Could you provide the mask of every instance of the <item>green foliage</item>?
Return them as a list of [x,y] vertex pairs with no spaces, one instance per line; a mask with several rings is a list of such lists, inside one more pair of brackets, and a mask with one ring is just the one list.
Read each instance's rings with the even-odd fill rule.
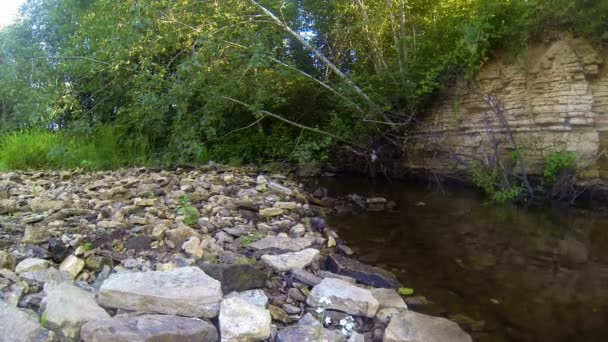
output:
[[496,191],[492,194],[492,200],[498,204],[502,204],[515,201],[525,190],[525,188],[519,185],[514,185],[506,189],[498,191]]
[[40,129],[33,129],[20,132],[7,133],[0,137],[0,169],[72,169],[76,168],[91,169],[111,169],[145,162],[148,157],[147,146],[134,136],[122,138],[112,126],[100,126],[89,135],[61,132],[56,132]]
[[[359,1],[345,0],[264,1],[260,2],[303,36],[368,95],[369,102],[278,25],[271,22],[251,1],[229,0],[144,0],[135,2],[103,0],[27,0],[19,22],[0,31],[0,133],[52,127],[55,132],[46,142],[24,160],[18,161],[16,156],[0,159],[4,168],[56,167],[110,168],[122,165],[152,162],[166,165],[202,163],[211,159],[236,165],[273,160],[288,160],[300,163],[325,160],[338,141],[309,133],[263,114],[263,109],[300,124],[325,130],[365,146],[388,127],[374,122],[390,117],[396,121],[421,111],[443,85],[456,79],[471,77],[495,51],[505,49],[515,51],[536,38],[551,37],[553,32],[567,30],[600,42],[608,31],[608,2],[602,0],[473,0],[430,1],[374,0]],[[226,99],[230,97],[250,105],[242,107]],[[332,91],[314,81],[313,77],[324,82]]]
[[93,246],[91,242],[87,242],[82,245],[84,250],[87,251],[91,250]]
[[254,242],[261,240],[264,236],[264,234],[260,233],[251,233],[244,237],[241,241],[241,245],[244,246],[248,246]]
[[199,217],[200,219],[200,214],[196,208],[191,204],[191,200],[188,196],[184,196],[180,198],[180,203],[176,209],[177,214],[185,217],[183,221],[185,225],[192,226],[198,221]]
[[571,152],[556,152],[547,155],[544,159],[543,177],[543,181],[547,184],[552,184],[556,181],[559,176],[565,172],[573,169],[575,165],[575,154]]
[[48,322],[47,313],[46,309],[45,311],[43,311],[40,317],[40,322],[41,326],[45,327],[46,329]]
[[481,163],[475,161],[471,165],[471,170],[473,182],[476,186],[484,191],[487,195],[492,196],[495,194],[495,184],[497,180],[498,176],[496,170],[490,170],[482,166]]
[[[473,182],[477,187],[483,190],[485,194],[498,204],[502,204],[516,200],[526,189],[520,185],[510,183],[506,186],[501,186],[499,183],[499,179],[505,175],[500,175],[496,169],[492,169],[485,167],[478,162],[473,162],[470,169],[471,171]],[[519,154],[511,154],[515,156]]]

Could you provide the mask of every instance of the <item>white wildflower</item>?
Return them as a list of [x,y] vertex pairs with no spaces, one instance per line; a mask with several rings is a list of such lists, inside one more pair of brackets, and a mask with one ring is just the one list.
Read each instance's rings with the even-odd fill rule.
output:
[[325,297],[321,297],[319,301],[322,305],[324,305],[328,306],[332,304],[331,300],[329,298]]
[[319,313],[319,314],[324,312],[325,310],[324,308],[320,307],[316,309],[316,312]]
[[325,320],[325,324],[327,325],[331,324],[331,317],[326,317]]

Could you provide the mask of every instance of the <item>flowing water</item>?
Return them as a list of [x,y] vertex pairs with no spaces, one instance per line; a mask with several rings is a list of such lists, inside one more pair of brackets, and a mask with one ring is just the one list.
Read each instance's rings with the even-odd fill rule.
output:
[[420,184],[398,183],[370,183],[363,179],[323,178],[318,181],[333,197],[355,193],[369,197],[379,196],[394,200],[398,205],[396,211],[333,216],[329,218],[330,225],[337,230],[344,241],[355,250],[360,260],[392,270],[404,285],[414,289],[414,296],[424,296],[431,303],[425,304],[422,297],[412,298],[420,305],[410,305],[411,309],[424,313],[453,318],[472,334],[475,341],[608,341],[608,217],[606,213],[576,210],[566,207],[526,210],[514,207],[493,205],[473,191],[460,188],[447,189],[447,194],[439,194]]

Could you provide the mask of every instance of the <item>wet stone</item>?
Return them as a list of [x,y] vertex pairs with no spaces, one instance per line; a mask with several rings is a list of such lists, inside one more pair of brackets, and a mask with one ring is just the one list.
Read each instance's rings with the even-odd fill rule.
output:
[[84,342],[103,342],[107,341],[120,342],[149,342],[153,341],[172,342],[194,342],[203,341],[214,342],[218,341],[218,333],[215,327],[210,323],[201,319],[175,316],[169,315],[143,314],[145,315],[119,315],[109,319],[98,320],[90,321],[83,326],[81,332],[81,337]]
[[234,291],[239,292],[254,289],[263,288],[268,277],[267,274],[248,264],[211,264],[199,262],[198,265],[207,275],[221,282],[222,290],[225,293],[230,293]]
[[356,260],[339,255],[330,255],[327,259],[327,266],[330,271],[337,274],[351,277],[364,284],[365,284],[380,288],[399,288],[399,282],[393,274],[385,270],[364,264]]

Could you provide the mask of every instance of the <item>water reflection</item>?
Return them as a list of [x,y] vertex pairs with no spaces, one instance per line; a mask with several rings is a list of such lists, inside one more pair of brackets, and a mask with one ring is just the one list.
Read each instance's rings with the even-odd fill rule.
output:
[[359,179],[329,179],[319,181],[328,189],[330,196],[335,196],[357,193],[368,196],[383,196],[398,202],[397,212],[334,216],[330,218],[330,223],[364,261],[392,269],[406,285],[436,304],[418,305],[415,309],[426,313],[451,317],[461,323],[479,341],[608,341],[608,215],[563,208],[524,211],[514,207],[498,207],[487,203],[474,192],[463,189],[450,189],[447,195],[434,194],[424,186],[401,183],[383,184],[371,184]]

